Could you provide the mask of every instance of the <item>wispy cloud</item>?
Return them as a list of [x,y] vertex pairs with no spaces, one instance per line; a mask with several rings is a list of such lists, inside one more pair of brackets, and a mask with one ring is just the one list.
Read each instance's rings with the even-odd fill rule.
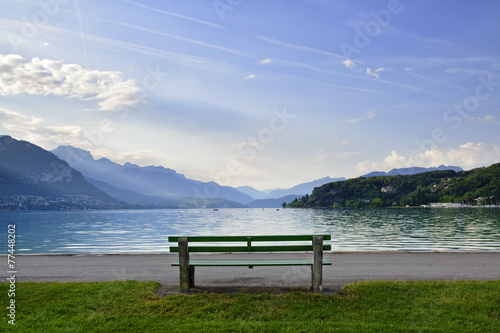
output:
[[325,148],[321,147],[316,150],[314,157],[314,161],[317,162],[322,163],[327,161],[330,160],[349,159],[349,158],[357,156],[361,154],[360,152],[343,152],[337,153],[331,154],[333,153],[327,153]]
[[54,145],[74,145],[80,147],[88,146],[88,142],[84,139],[84,129],[80,126],[53,126],[47,125],[43,119],[32,116],[26,116],[20,113],[6,109],[0,107],[0,128],[2,128],[8,133],[14,137],[20,138],[45,147],[54,147]]
[[427,68],[443,67],[439,70],[447,69],[445,68],[451,69],[451,73],[455,70],[459,71],[463,69],[491,66],[498,61],[498,57],[480,56],[474,57],[385,57],[384,62],[392,64],[397,64],[403,67],[407,71],[419,70]]
[[358,152],[342,152],[340,153],[334,154],[333,157],[335,159],[347,159],[356,156],[358,156],[362,153]]
[[417,74],[412,71],[413,72],[408,71],[408,75],[421,79],[428,81],[430,81],[442,85],[465,91],[469,91],[469,89],[452,84],[449,83],[441,80],[439,80],[429,77],[423,75]]
[[375,112],[372,110],[370,110],[366,112],[366,119],[370,120],[374,118],[375,116]]
[[85,39],[83,31],[83,25],[82,21],[83,21],[80,9],[78,4],[78,0],[74,0],[74,4],[76,11],[79,23],[80,33],[82,41],[84,54],[85,63],[85,67],[88,68],[87,51]]
[[453,50],[465,50],[464,46],[450,41],[438,38],[430,37],[425,36],[421,34],[411,33],[402,29],[398,28],[394,25],[390,24],[387,28],[388,33],[391,34],[395,38],[403,40],[403,41],[412,43],[419,46],[432,49],[441,51],[445,48]]
[[41,95],[45,96],[49,95],[62,96],[69,98],[77,98],[81,100],[96,100],[100,110],[111,110],[140,103],[142,100],[140,96],[141,91],[135,84],[133,80],[124,81],[120,72],[88,70],[77,64],[65,64],[61,61],[35,58],[28,60],[19,55],[0,55],[0,95],[6,96],[22,94]]
[[395,149],[386,157],[381,161],[365,161],[357,164],[356,170],[361,173],[375,170],[386,171],[396,168],[415,167],[413,166],[424,167],[435,167],[441,165],[457,165],[470,168],[483,166],[498,162],[500,159],[500,146],[492,144],[468,142],[455,148],[444,149],[437,147],[411,154],[411,157],[399,154]]
[[400,104],[390,107],[387,108],[388,110],[395,109],[403,107],[414,104],[413,101],[412,103],[408,103]]
[[328,74],[345,77],[354,78],[359,78],[359,76],[358,75],[342,72],[333,71],[331,70],[322,68],[308,64],[300,62],[291,61],[285,60],[276,60],[277,63],[285,64],[285,65],[303,68],[323,73]]
[[106,158],[118,163],[136,163],[144,165],[144,161],[167,161],[171,162],[176,159],[171,158],[169,159],[164,156],[163,152],[150,149],[136,151],[132,151],[128,150],[126,152],[122,152],[105,148],[97,148],[92,150],[92,154],[95,159],[102,158]]
[[256,37],[267,42],[280,46],[291,49],[302,50],[300,51],[310,52],[323,55],[331,56],[344,59],[346,58],[342,55],[313,48],[305,46],[289,43],[278,40],[268,37],[260,35],[253,35]]
[[348,60],[343,60],[342,63],[346,68],[353,70],[356,68],[356,64],[351,60],[347,59]]
[[245,77],[244,76],[244,80],[252,79],[256,77],[256,75],[252,74],[249,75]]
[[260,64],[268,64],[272,62],[273,61],[269,58],[264,59],[260,60],[257,62]]
[[[164,60],[176,66],[195,68],[214,73],[215,72],[222,75],[233,75],[237,76],[243,73],[248,73],[250,69],[236,64],[184,53],[180,53],[142,45],[111,38],[89,34],[87,32],[86,37],[87,43],[95,43],[93,46],[99,48],[101,52],[106,52],[110,50],[116,51],[117,50],[125,52],[129,54],[133,53],[136,56],[145,55],[155,57],[159,59]],[[79,37],[79,32],[55,27],[50,27],[50,33],[57,36],[62,41],[73,40]],[[6,20],[11,24],[16,24],[21,25],[23,21]],[[43,32],[49,33],[49,30]],[[0,23],[3,21],[0,18]]]
[[162,153],[149,149],[141,151],[131,151],[121,152],[101,147],[96,149],[94,144],[87,139],[87,129],[82,126],[54,126],[48,125],[44,119],[33,116],[29,116],[10,110],[4,108],[0,108],[0,133],[4,131],[13,137],[29,141],[46,149],[51,149],[61,145],[70,145],[92,151],[94,158],[105,157],[117,162],[129,162],[160,161],[165,159]]
[[242,56],[249,57],[251,56],[247,53],[237,50],[214,44],[201,41],[183,37],[167,33],[155,30],[118,21],[106,20],[106,22],[127,27],[133,29],[150,33],[158,35],[183,41],[190,43],[220,50]]
[[449,74],[464,74],[479,75],[490,75],[493,73],[490,71],[482,70],[467,68],[450,68],[445,70],[445,72]]
[[371,68],[366,68],[366,74],[367,76],[371,76],[376,78],[379,79],[381,75],[377,74],[385,71],[389,71],[393,69],[390,68],[380,67],[374,70],[369,69]]
[[359,118],[355,118],[345,119],[344,121],[348,123],[358,123],[365,120],[370,120],[374,119],[376,114],[375,113],[373,110],[369,110],[367,111],[366,111],[364,116]]
[[485,115],[487,116],[479,117],[471,117],[467,118],[467,121],[472,121],[489,122],[494,122],[497,118],[496,116],[492,115]]
[[153,11],[167,15],[176,17],[195,22],[209,26],[219,29],[224,29],[224,27],[218,24],[213,23],[202,20],[187,16],[172,12],[163,10],[149,6],[134,1],[128,0],[121,0],[124,2],[148,9],[152,11]]
[[370,69],[371,68],[366,68],[366,75],[370,77],[374,77],[378,79],[380,78],[379,74],[378,74]]
[[[313,79],[308,77],[300,76],[298,78],[309,82],[313,82],[335,89],[351,91],[361,93],[367,93],[380,95],[391,96],[395,96],[387,91],[381,91],[352,86],[332,84],[331,83]],[[320,68],[310,65],[301,63],[282,60],[276,60],[277,63],[285,64],[286,65],[304,68],[320,72],[327,74],[336,75],[345,77],[356,78],[360,78],[358,75],[342,73],[328,70]],[[297,78],[297,76],[289,74],[287,74],[283,77],[292,78]],[[361,77],[364,79],[367,79],[365,77]]]

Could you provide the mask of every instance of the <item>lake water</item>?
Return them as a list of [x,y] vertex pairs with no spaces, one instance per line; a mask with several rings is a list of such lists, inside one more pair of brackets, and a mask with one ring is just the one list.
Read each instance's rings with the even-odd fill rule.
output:
[[0,253],[6,254],[8,250],[7,242],[8,224],[16,224],[16,254],[53,253],[160,253],[169,251],[167,239],[169,235],[217,235],[332,234],[332,251],[370,251],[381,250],[404,251],[500,251],[500,209],[443,209],[279,209],[222,209],[215,211],[209,209],[177,210],[124,210],[0,212],[0,230],[3,235],[0,239]]

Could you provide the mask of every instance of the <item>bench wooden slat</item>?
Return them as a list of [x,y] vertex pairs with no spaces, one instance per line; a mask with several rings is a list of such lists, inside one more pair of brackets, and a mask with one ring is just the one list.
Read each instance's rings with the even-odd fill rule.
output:
[[[189,246],[189,252],[217,252],[221,253],[238,252],[280,252],[309,251],[313,251],[313,245],[277,245],[275,246],[250,246],[252,247],[244,246]],[[179,251],[178,246],[170,246],[170,252],[175,253]],[[323,248],[324,251],[331,251],[331,245],[324,245]]]
[[189,242],[247,242],[249,238],[253,242],[276,241],[311,241],[316,236],[322,236],[324,240],[331,240],[331,235],[327,234],[323,235],[260,235],[238,236],[169,236],[168,239],[169,242],[178,242],[178,238],[187,238]]
[[[269,259],[249,260],[241,259],[243,260],[233,259],[191,259],[189,263],[191,267],[192,266],[287,266],[306,265],[313,266],[313,259]],[[332,265],[331,261],[327,258],[324,258],[322,264],[325,265]],[[171,264],[173,266],[179,266],[179,260]]]

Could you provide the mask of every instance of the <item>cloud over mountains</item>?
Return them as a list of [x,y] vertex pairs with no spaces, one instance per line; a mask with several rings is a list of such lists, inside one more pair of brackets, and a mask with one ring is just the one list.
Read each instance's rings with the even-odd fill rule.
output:
[[483,166],[492,164],[499,160],[500,156],[500,146],[493,144],[468,142],[455,148],[451,147],[447,149],[440,148],[436,146],[425,150],[416,150],[408,156],[403,155],[394,150],[381,161],[366,161],[357,163],[356,170],[362,173],[373,170],[387,170],[395,168],[404,168],[416,166],[427,167],[432,167],[438,165],[459,165],[467,168],[471,168],[483,165]]
[[10,54],[6,55],[0,55],[0,96],[24,94],[48,96],[47,95],[61,96],[88,101],[96,101],[100,110],[111,110],[136,104],[141,102],[141,91],[135,84],[133,80],[123,80],[120,72],[114,71],[102,71],[86,69],[76,64],[65,64],[61,61],[35,58],[28,60],[19,55]]

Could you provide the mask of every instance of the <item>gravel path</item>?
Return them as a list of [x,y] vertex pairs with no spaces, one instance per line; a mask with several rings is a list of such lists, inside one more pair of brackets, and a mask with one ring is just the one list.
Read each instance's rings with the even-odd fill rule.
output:
[[[461,252],[441,253],[419,252],[356,252],[354,253],[324,253],[332,262],[333,266],[324,266],[323,284],[325,292],[334,292],[340,290],[345,283],[370,280],[500,280],[500,252]],[[44,255],[16,255],[16,281],[57,281],[61,282],[74,281],[103,281],[124,280],[157,281],[162,283],[163,293],[178,292],[179,273],[178,268],[169,265],[177,259],[177,254],[120,254]],[[233,290],[241,290],[261,292],[307,290],[311,282],[311,269],[306,266],[292,266],[288,267],[255,267],[251,269],[244,267],[196,267],[195,280],[198,292],[225,292]],[[193,254],[190,258],[220,258],[224,259],[243,258],[296,258],[297,254],[282,253],[266,254]],[[2,261],[7,262],[6,255],[2,255]],[[310,257],[310,254],[302,254],[302,257]]]

